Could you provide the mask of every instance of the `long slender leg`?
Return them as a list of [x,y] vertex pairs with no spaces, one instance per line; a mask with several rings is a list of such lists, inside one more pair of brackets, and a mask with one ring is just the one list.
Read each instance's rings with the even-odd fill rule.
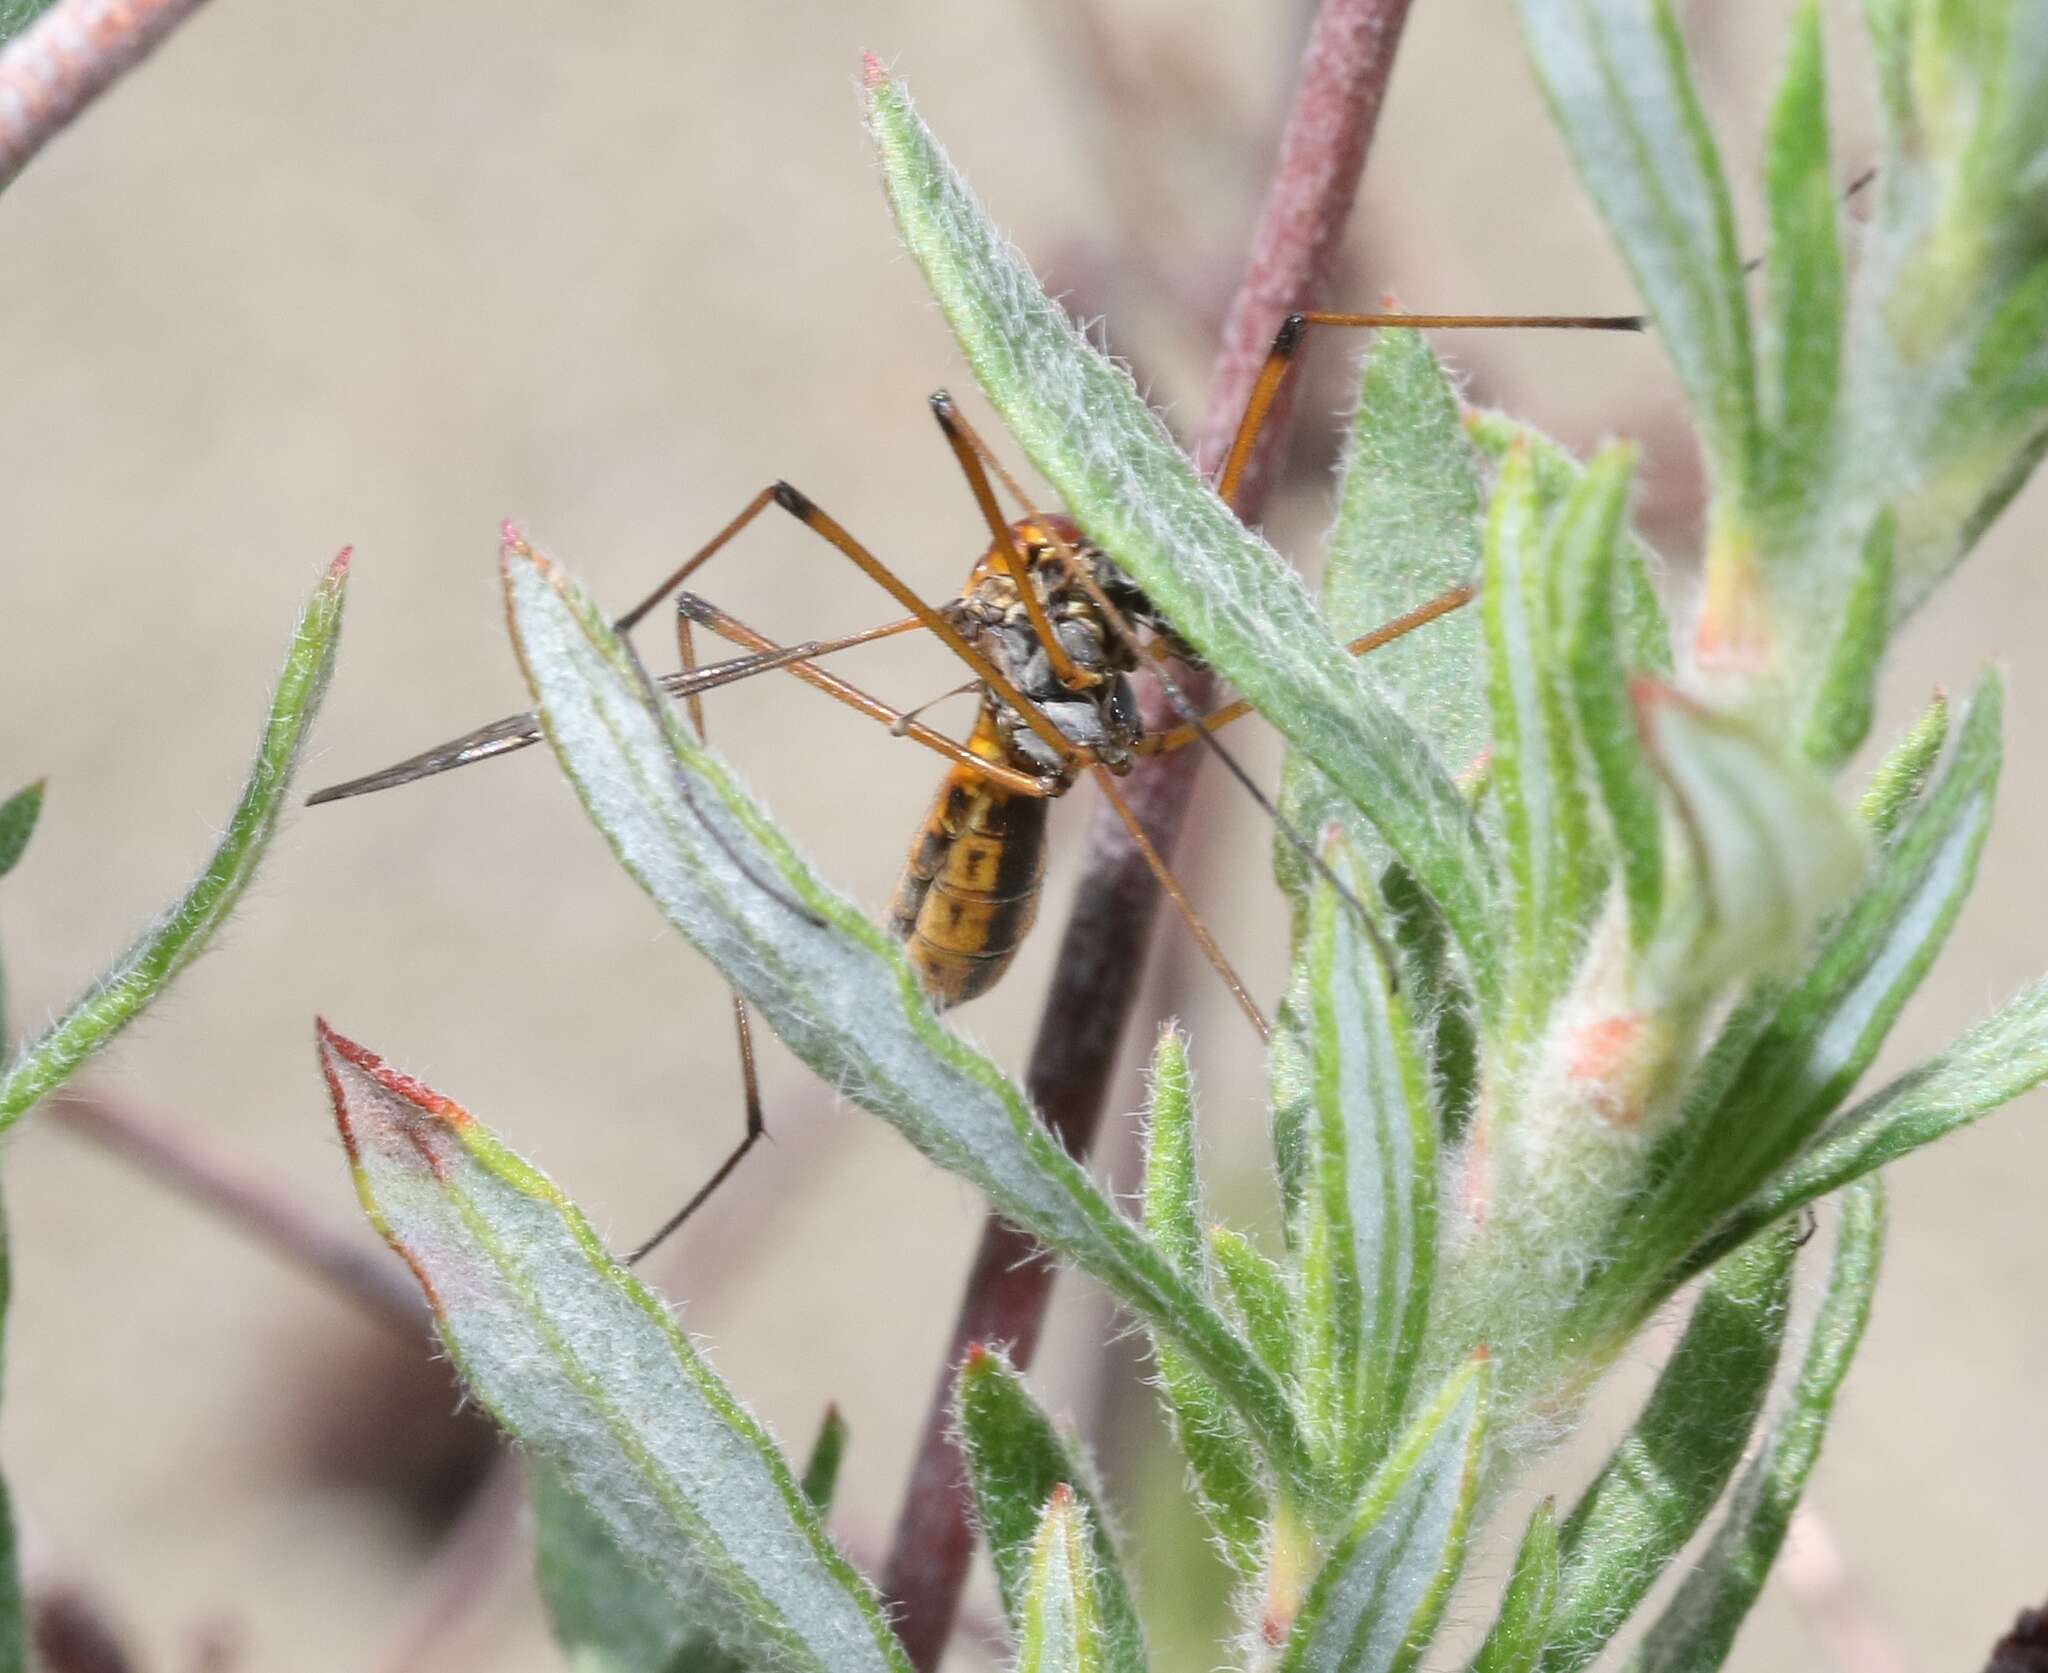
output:
[[1092,769],[1100,789],[1115,810],[1145,862],[1194,935],[1204,955],[1223,981],[1262,1041],[1270,1041],[1270,1029],[1261,1012],[1116,785],[1115,777],[1099,764]]
[[906,737],[991,780],[1023,795],[1044,796],[1055,793],[1049,781],[976,756],[956,741],[924,725],[841,678],[801,660],[781,662],[780,647],[747,624],[699,596],[685,592],[677,598],[679,620],[704,627],[733,643],[756,650],[764,666],[779,666],[825,694],[889,727],[898,736]]
[[1258,376],[1216,482],[1216,491],[1225,502],[1233,505],[1260,431],[1270,414],[1303,338],[1311,327],[1358,328],[1483,329],[1563,329],[1642,332],[1648,323],[1643,315],[1489,315],[1305,312],[1289,315],[1279,329]]
[[1001,514],[983,461],[984,449],[955,411],[949,396],[941,390],[930,397],[930,407],[966,478],[992,536],[993,546],[1025,606],[1031,626],[1046,653],[1053,676],[1069,691],[1085,691],[1101,683],[1101,676],[1082,670],[1072,661],[1051,625],[1009,522]]
[[[749,1012],[744,998],[735,990],[730,996],[741,1069],[744,1106],[744,1132],[740,1140],[708,1180],[673,1214],[628,1256],[628,1265],[636,1265],[677,1231],[735,1170],[766,1132]],[[682,673],[687,677],[697,670],[698,664],[688,615],[678,612],[677,635]],[[707,737],[701,694],[691,689],[686,700],[690,722],[700,741]]]
[[[1475,586],[1468,583],[1455,586],[1396,618],[1351,641],[1346,650],[1353,655],[1367,654],[1471,602],[1478,592]],[[1190,722],[1166,731],[1150,733],[1133,746],[1134,753],[1149,755],[1170,753],[1196,741],[1198,732],[1214,733],[1251,712],[1249,700],[1239,698],[1201,717],[1198,722]]]

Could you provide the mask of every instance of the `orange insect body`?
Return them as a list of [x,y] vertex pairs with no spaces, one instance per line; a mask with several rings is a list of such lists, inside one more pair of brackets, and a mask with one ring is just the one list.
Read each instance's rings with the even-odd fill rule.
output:
[[[1005,973],[1036,918],[1044,874],[1047,801],[1071,785],[1075,764],[1061,759],[1016,713],[985,687],[967,750],[980,759],[1037,777],[1044,788],[1037,794],[1016,790],[962,764],[951,766],[921,826],[890,904],[888,919],[936,1006],[949,1007],[987,992]],[[1138,650],[1108,618],[1100,600],[1106,596],[1125,623],[1165,632],[1146,600],[1068,518],[1043,516],[1015,522],[1010,531],[1042,610],[1074,670],[1080,690],[1058,680],[1002,553],[992,544],[947,614],[952,623],[1069,740],[1114,772],[1128,771],[1142,728],[1128,676],[1138,666]]]

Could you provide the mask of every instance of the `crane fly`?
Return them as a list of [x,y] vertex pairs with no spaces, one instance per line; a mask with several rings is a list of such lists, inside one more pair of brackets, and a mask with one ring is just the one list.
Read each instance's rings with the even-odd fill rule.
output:
[[[1047,806],[1086,774],[1098,781],[1142,856],[1253,1027],[1265,1038],[1264,1018],[1116,786],[1139,760],[1199,743],[1215,752],[1276,820],[1281,836],[1320,870],[1321,857],[1292,831],[1213,734],[1250,711],[1243,699],[1194,714],[1162,665],[1173,659],[1199,669],[1203,661],[1105,552],[1066,514],[1036,510],[943,392],[930,398],[933,412],[976,501],[990,539],[956,599],[932,606],[810,498],[784,481],[763,488],[721,529],[613,625],[623,637],[664,601],[673,600],[682,668],[648,687],[688,703],[693,728],[704,735],[703,693],[777,668],[948,759],[947,772],[916,834],[885,917],[938,1009],[985,994],[1008,969],[1035,918],[1043,885]],[[771,506],[784,512],[854,564],[910,614],[845,637],[782,646],[688,587],[695,574]],[[934,635],[967,667],[978,706],[967,738],[951,738],[817,665],[821,657],[920,629]],[[1642,330],[1641,316],[1524,316],[1304,313],[1289,316],[1274,338],[1214,485],[1233,509],[1254,447],[1306,334],[1313,326]],[[384,769],[313,793],[310,805],[381,790],[527,747],[542,737],[538,716],[529,712],[497,721]],[[747,1007],[733,996],[746,1108],[746,1134],[704,1185],[628,1258],[637,1262],[683,1223],[734,1170],[765,1131]],[[1477,590],[1465,583],[1428,599],[1347,647],[1361,655],[1464,606]],[[1132,676],[1149,668],[1179,712],[1179,725],[1148,731],[1140,720]],[[697,660],[695,630],[709,631],[746,654],[704,665]],[[1004,516],[991,475],[1021,504],[1022,517]]]

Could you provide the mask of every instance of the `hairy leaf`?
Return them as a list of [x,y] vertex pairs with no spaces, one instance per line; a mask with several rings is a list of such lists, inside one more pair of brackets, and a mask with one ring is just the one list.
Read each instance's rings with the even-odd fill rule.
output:
[[[1397,1434],[1421,1348],[1435,1266],[1436,1214],[1435,1120],[1421,1051],[1401,996],[1375,942],[1327,882],[1312,895],[1306,956],[1313,1090],[1303,1244],[1298,1256],[1302,1389],[1321,1436],[1355,1483],[1361,1482]],[[1356,880],[1339,837],[1326,850],[1339,877]]]
[[1547,1639],[1560,1588],[1558,1536],[1553,1503],[1546,1499],[1532,1516],[1526,1530],[1494,1624],[1470,1668],[1470,1673],[1535,1673]]
[[1836,1397],[1868,1322],[1884,1234],[1885,1208],[1879,1180],[1863,1179],[1846,1194],[1827,1289],[1785,1410],[1773,1424],[1769,1440],[1738,1482],[1727,1514],[1700,1561],[1691,1570],[1630,1663],[1631,1673],[1705,1673],[1723,1662],[1778,1553],[1807,1478],[1817,1458]]
[[515,642],[548,737],[590,815],[625,866],[675,927],[697,946],[803,1061],[851,1100],[887,1120],[925,1154],[978,1187],[1003,1214],[1101,1280],[1140,1316],[1172,1337],[1236,1407],[1277,1469],[1292,1474],[1305,1457],[1287,1394],[1210,1301],[1126,1218],[1047,1132],[1018,1089],[996,1066],[940,1024],[895,940],[817,878],[726,769],[665,706],[651,707],[643,673],[592,602],[568,578],[515,537],[507,540],[504,569]]
[[1061,1485],[1048,1499],[1030,1551],[1021,1608],[1017,1665],[1020,1673],[1095,1673],[1115,1665],[1097,1608],[1098,1599],[1092,1583],[1091,1518],[1069,1489]]
[[1320,1570],[1295,1620],[1279,1664],[1281,1673],[1398,1673],[1414,1666],[1429,1644],[1462,1564],[1482,1456],[1490,1367],[1482,1357],[1463,1367],[1421,1414],[1369,1481],[1350,1525]]
[[1561,1536],[1560,1591],[1541,1664],[1544,1673],[1573,1673],[1592,1661],[1699,1527],[1739,1462],[1771,1383],[1787,1319],[1794,1245],[1788,1235],[1771,1232],[1740,1250],[1715,1271],[1639,1419],[1564,1523]]
[[37,823],[45,791],[45,780],[38,779],[0,803],[0,877],[5,877],[18,864]]
[[663,1305],[608,1253],[583,1217],[548,1180],[503,1148],[469,1113],[321,1026],[321,1060],[365,1212],[420,1279],[442,1339],[472,1392],[542,1466],[587,1505],[631,1565],[657,1577],[700,1627],[749,1661],[780,1668],[907,1673],[908,1664],[871,1590],[832,1544],[775,1445],[681,1332]]
[[1135,1673],[1146,1665],[1140,1623],[1109,1528],[1091,1466],[1030,1393],[1019,1373],[998,1353],[976,1347],[961,1365],[956,1399],[957,1419],[979,1526],[991,1554],[1005,1611],[1021,1644],[1028,1642],[1043,1515],[1062,1490],[1080,1515],[1075,1525],[1090,1548],[1074,1579],[1092,1594],[1086,1611],[1094,1621],[1100,1664],[1116,1673]]
[[140,1014],[205,948],[236,905],[264,855],[284,807],[293,774],[331,673],[340,629],[349,553],[344,552],[330,565],[298,621],[270,709],[267,725],[242,795],[209,862],[185,893],[57,1020],[19,1050],[0,1075],[0,1131],[4,1129]]
[[947,162],[898,85],[870,62],[869,123],[898,224],[987,395],[1018,442],[1083,527],[1212,666],[1224,675],[1373,825],[1440,903],[1486,1000],[1491,1001],[1496,920],[1492,864],[1473,814],[1427,745],[1333,636],[1293,572],[1214,495],[1120,368],[1095,351],[1053,304]]

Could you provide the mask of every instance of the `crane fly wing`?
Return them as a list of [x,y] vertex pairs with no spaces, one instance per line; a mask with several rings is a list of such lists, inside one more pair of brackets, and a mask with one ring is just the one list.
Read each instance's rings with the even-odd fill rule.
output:
[[[544,734],[538,713],[529,711],[497,720],[376,772],[317,790],[307,797],[309,807],[383,790],[523,749],[541,740]],[[672,699],[690,696],[821,654],[827,648],[813,641],[764,654],[746,656],[711,664],[691,672],[663,675],[654,683]]]

